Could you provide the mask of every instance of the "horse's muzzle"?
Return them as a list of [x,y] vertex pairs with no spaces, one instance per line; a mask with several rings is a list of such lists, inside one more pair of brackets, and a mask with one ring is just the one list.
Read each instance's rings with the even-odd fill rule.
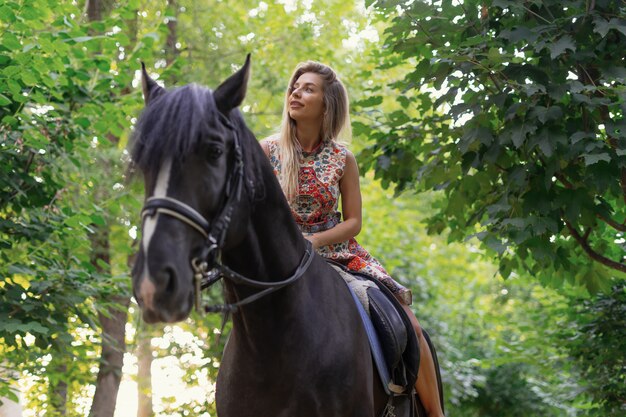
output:
[[183,294],[179,291],[175,291],[176,287],[167,283],[172,283],[174,278],[170,277],[166,280],[166,285],[155,285],[149,277],[145,275],[140,278],[139,283],[135,291],[135,297],[142,312],[143,319],[148,323],[155,323],[159,322],[172,323],[184,320],[188,317],[192,306],[193,293]]

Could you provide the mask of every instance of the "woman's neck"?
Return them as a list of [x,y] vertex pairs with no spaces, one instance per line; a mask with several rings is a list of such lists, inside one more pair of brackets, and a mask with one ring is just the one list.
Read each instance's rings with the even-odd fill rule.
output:
[[311,123],[300,121],[296,127],[296,137],[303,151],[309,152],[315,149],[320,143],[322,139],[321,136],[321,126],[319,122]]

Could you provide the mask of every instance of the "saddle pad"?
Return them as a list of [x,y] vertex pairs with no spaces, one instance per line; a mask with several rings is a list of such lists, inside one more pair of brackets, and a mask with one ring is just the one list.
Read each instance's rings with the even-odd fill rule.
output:
[[342,278],[348,285],[353,292],[355,294],[367,313],[370,314],[369,298],[367,292],[368,288],[378,288],[373,282],[369,281],[360,280],[355,277],[350,273],[341,268],[340,266],[332,264],[328,264],[332,267],[339,273]]

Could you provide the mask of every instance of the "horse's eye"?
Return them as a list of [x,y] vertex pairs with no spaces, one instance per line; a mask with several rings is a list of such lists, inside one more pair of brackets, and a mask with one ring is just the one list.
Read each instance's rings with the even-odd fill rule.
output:
[[207,151],[207,156],[211,159],[217,159],[223,154],[223,150],[220,147],[216,146],[210,146]]

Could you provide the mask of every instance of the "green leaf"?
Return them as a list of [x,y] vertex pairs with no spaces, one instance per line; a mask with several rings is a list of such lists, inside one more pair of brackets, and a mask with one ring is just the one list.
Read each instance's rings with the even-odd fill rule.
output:
[[91,215],[91,221],[95,224],[101,226],[106,226],[106,222],[104,218],[102,216],[94,214],[95,215]]
[[[26,7],[22,8],[20,13],[20,17],[26,20],[38,20],[42,18],[43,16],[40,9],[36,7]],[[28,23],[31,24],[31,22]]]
[[541,113],[538,118],[542,123],[553,120],[558,120],[562,118],[563,114],[561,107],[557,106],[550,106],[546,111]]
[[16,128],[18,126],[19,122],[15,117],[7,115],[2,118],[2,123],[11,126],[12,128]]
[[593,20],[594,22],[594,32],[598,33],[601,37],[605,37],[610,29],[609,22],[609,21],[605,19],[598,15],[595,15]]
[[532,133],[536,130],[536,126],[529,124],[522,124],[512,127],[511,132],[511,139],[516,148],[520,148],[526,139],[528,133]]
[[585,165],[589,166],[597,163],[600,161],[610,162],[611,158],[609,154],[605,153],[599,153],[595,154],[584,154],[583,156],[585,161]]
[[508,40],[513,43],[516,43],[523,40],[523,41],[531,43],[537,39],[538,35],[536,32],[532,32],[529,28],[524,26],[516,27],[510,29],[506,29],[502,31],[498,36]]
[[510,219],[506,219],[501,223],[504,225],[512,226],[513,228],[522,230],[526,228],[526,227],[529,223],[526,219],[522,218],[508,218]]
[[405,109],[409,107],[411,103],[410,99],[403,95],[401,95],[397,97],[397,100],[401,105]]
[[18,38],[13,33],[9,32],[5,32],[0,41],[3,46],[10,50],[21,50],[21,44]]
[[558,41],[548,44],[548,48],[550,51],[550,55],[552,59],[554,59],[561,55],[565,53],[568,49],[574,52],[576,51],[575,44],[573,38],[569,35],[563,35]]
[[33,73],[32,71],[24,69],[20,75],[22,80],[26,86],[33,86],[37,84],[38,82],[37,78]]
[[545,156],[550,157],[552,156],[554,150],[554,146],[549,135],[543,135],[538,144],[539,147]]
[[36,43],[30,43],[23,46],[22,52],[27,52],[34,48],[35,48],[39,45]]
[[43,326],[39,323],[34,321],[29,321],[25,326],[28,332],[35,333],[44,334],[44,335],[49,333],[49,329],[48,328]]
[[20,83],[13,79],[8,79],[7,82],[7,86],[12,95],[15,96],[20,95],[21,91],[22,91],[22,87]]
[[626,20],[617,18],[612,18],[608,21],[600,16],[595,14],[594,19],[594,31],[600,35],[603,39],[607,35],[610,30],[614,29],[620,32],[626,36]]
[[88,128],[90,125],[91,124],[89,119],[85,117],[77,117],[74,121],[80,126],[84,128]]
[[626,83],[626,68],[617,66],[609,66],[601,69],[602,74],[605,79],[610,82],[616,80],[623,82],[621,83]]
[[383,97],[381,96],[371,96],[366,99],[357,102],[356,104],[361,106],[364,107],[371,107],[379,105],[383,102]]
[[573,134],[570,138],[572,144],[575,144],[584,139],[588,138],[592,138],[594,137],[592,133],[580,131]]
[[65,224],[73,228],[79,228],[86,225],[90,224],[92,222],[92,218],[89,216],[81,214],[77,214],[67,218],[65,221]]
[[23,68],[17,65],[12,65],[7,67],[6,67],[2,70],[2,74],[6,75],[8,77],[13,77],[15,74],[19,74],[22,69]]
[[487,235],[481,239],[484,244],[489,248],[496,252],[496,253],[501,254],[507,249],[507,245],[502,242],[503,241],[490,234]]
[[0,106],[5,106],[11,104],[12,102],[9,98],[4,95],[0,93]]
[[0,21],[1,21],[5,23],[11,23],[15,21],[16,17],[10,7],[6,6],[2,6],[1,8],[0,6]]

